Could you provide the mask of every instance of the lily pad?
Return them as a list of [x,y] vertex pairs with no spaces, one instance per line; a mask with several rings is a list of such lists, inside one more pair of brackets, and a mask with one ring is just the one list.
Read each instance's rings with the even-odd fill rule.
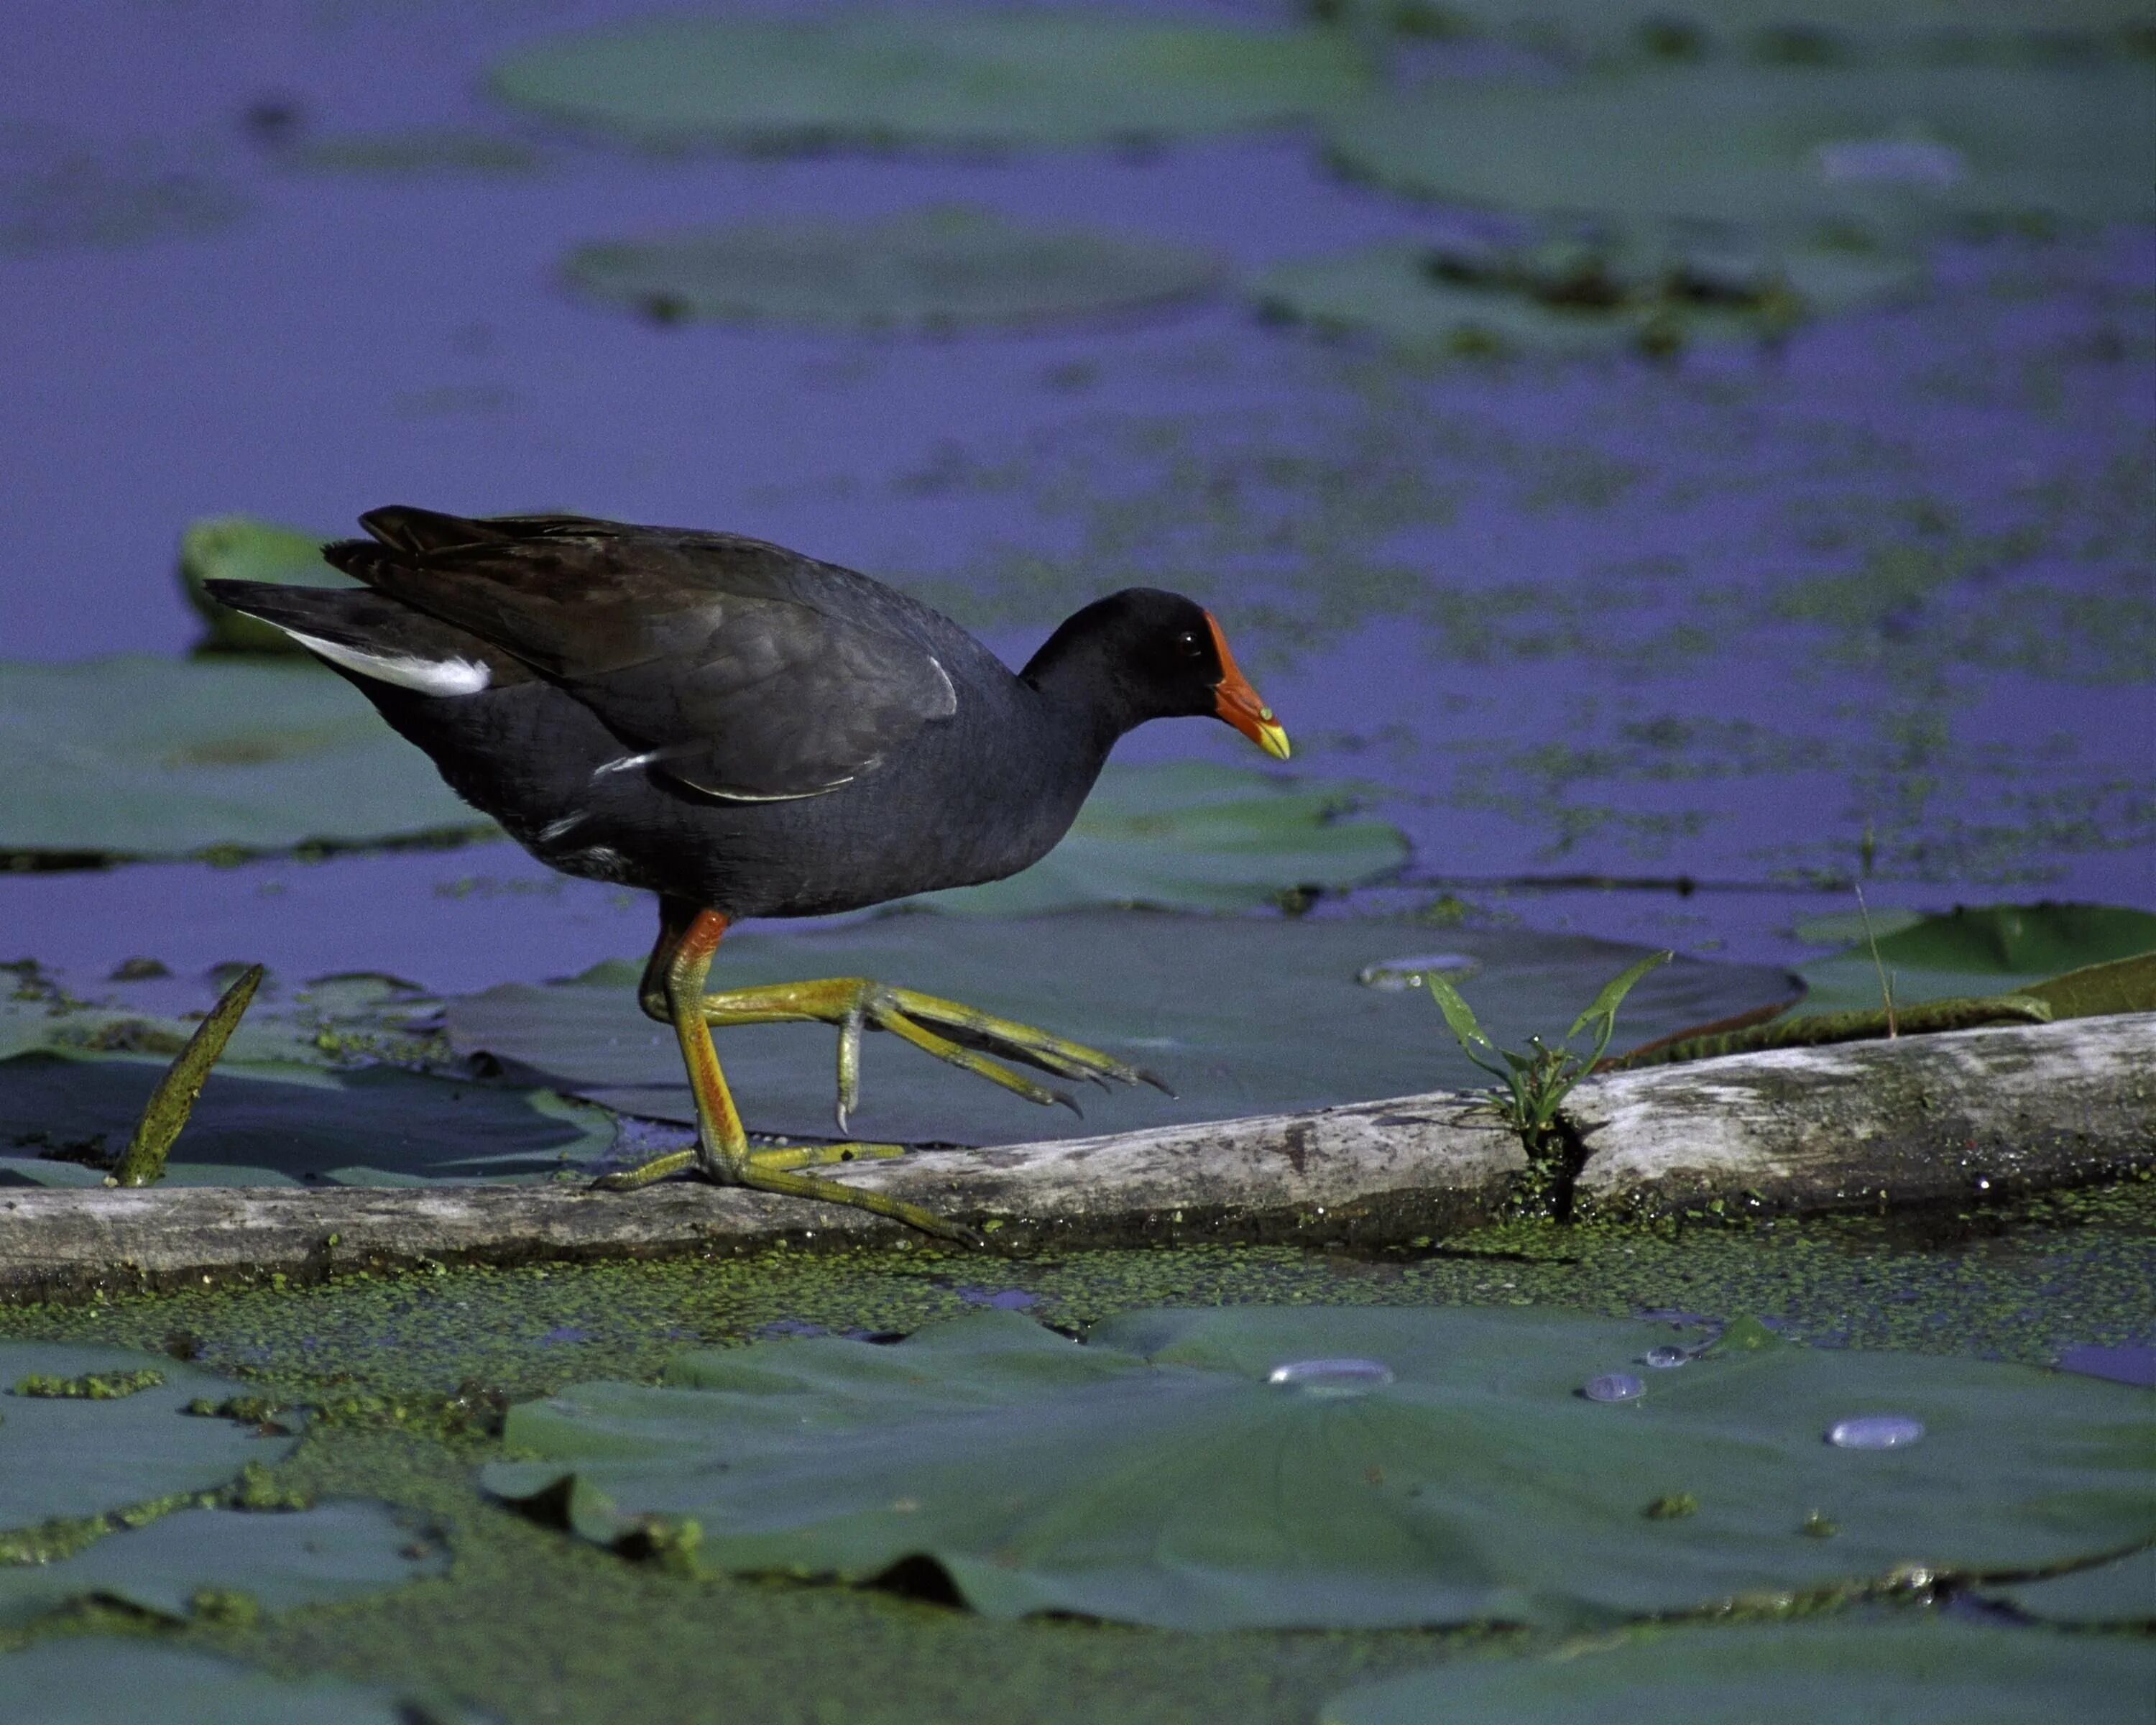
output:
[[[182,1410],[191,1399],[207,1395],[221,1398],[229,1388],[225,1381],[172,1359],[115,1348],[54,1343],[0,1343],[0,1530],[24,1529],[57,1519],[79,1520],[214,1488],[231,1480],[248,1461],[273,1462],[290,1452],[294,1440],[262,1437],[229,1420],[187,1415]],[[21,1394],[15,1389],[26,1378],[80,1378],[90,1374],[124,1374],[154,1370],[161,1381],[113,1399]]]
[[2023,1725],[2033,1718],[2069,1718],[2091,1725],[2137,1725],[2156,1679],[2156,1650],[2132,1640],[1924,1620],[1895,1623],[1835,1622],[1683,1630],[1635,1637],[1614,1647],[1566,1650],[1557,1656],[1466,1661],[1354,1689],[1325,1704],[1321,1725],[1429,1725],[1435,1720],[1473,1720],[1476,1725],[1561,1725],[1588,1717],[1620,1725],[1830,1725],[1892,1720],[1895,1725]]
[[388,1692],[325,1677],[289,1681],[196,1651],[136,1639],[78,1636],[53,1640],[0,1657],[0,1689],[24,1718],[45,1725],[413,1725],[456,1717],[414,1707]]
[[1643,70],[1553,85],[1445,83],[1417,95],[1373,101],[1332,126],[1334,158],[1351,171],[1413,195],[1530,212],[1597,215],[1633,223],[1703,220],[1799,238],[1825,230],[1883,244],[1951,218],[2038,216],[2097,222],[2143,217],[2156,203],[2156,76],[2143,64],[2099,63],[2008,69],[1982,65],[1827,70],[1717,67]]
[[[602,1543],[665,1546],[702,1568],[867,1582],[923,1559],[940,1568],[968,1604],[993,1618],[1060,1611],[1179,1629],[1381,1626],[1488,1621],[1591,1624],[1881,1577],[1905,1563],[1959,1573],[2047,1563],[2156,1532],[2156,1439],[2141,1391],[2029,1368],[1967,1359],[1769,1346],[1709,1353],[1618,1405],[1589,1399],[1582,1387],[1635,1360],[1650,1334],[1640,1325],[1524,1310],[1245,1308],[1134,1313],[1107,1322],[1081,1348],[1014,1314],[987,1312],[932,1326],[890,1349],[833,1337],[770,1342],[682,1358],[659,1388],[596,1382],[510,1410],[505,1441],[542,1459],[489,1466],[485,1483],[504,1497],[562,1503],[575,1532]],[[1921,1442],[1881,1451],[1836,1446],[1824,1435],[1851,1416],[1892,1413],[1922,1423]],[[1841,1530],[1823,1539],[1804,1530],[1819,1515]]]
[[585,294],[668,323],[688,319],[795,324],[824,329],[939,332],[961,327],[1032,326],[1149,309],[1209,293],[1221,275],[1218,260],[1199,249],[1130,236],[1014,223],[986,209],[941,205],[870,220],[803,216],[576,248],[564,266],[569,281]]
[[[595,1163],[612,1147],[613,1124],[603,1113],[549,1094],[431,1077],[382,1066],[343,1071],[300,1066],[222,1065],[205,1087],[164,1176],[171,1184],[382,1184],[541,1179]],[[164,1068],[159,1063],[35,1051],[0,1063],[0,1183],[101,1184],[106,1164],[124,1148]]]
[[1100,904],[1212,911],[1254,910],[1291,892],[1341,891],[1378,879],[1404,865],[1410,855],[1406,839],[1388,822],[1349,816],[1359,799],[1358,786],[1315,783],[1247,769],[1189,762],[1111,768],[1104,773],[1069,833],[1046,859],[1008,880],[924,896],[917,901],[947,911],[1013,916]]
[[[163,1517],[144,1527],[111,1532],[80,1553],[58,1563],[0,1567],[0,1628],[19,1626],[69,1600],[95,1597],[178,1620],[192,1615],[198,1594],[244,1595],[258,1609],[275,1610],[350,1599],[447,1569],[447,1553],[438,1544],[418,1544],[385,1504],[346,1502],[304,1511],[270,1513],[203,1507]],[[64,1455],[47,1456],[46,1466],[65,1466]]]
[[321,536],[240,513],[198,519],[182,531],[178,572],[184,594],[208,628],[197,650],[267,653],[304,658],[304,650],[283,630],[225,606],[210,596],[203,584],[209,579],[242,579],[313,587],[349,587],[357,584],[321,558]]
[[1659,255],[1635,246],[1590,240],[1529,246],[1460,247],[1392,241],[1338,256],[1287,261],[1262,272],[1250,290],[1261,313],[1327,332],[1366,332],[1410,352],[1476,356],[1544,352],[1568,354],[1627,349],[1657,353],[1702,342],[1780,336],[1801,319],[1903,296],[1922,284],[1922,271],[1902,260],[1859,254],[1809,250],[1743,256],[1678,249]]
[[[1904,922],[1877,937],[1878,959],[1892,976],[1897,1004],[1957,997],[2004,994],[2055,978],[2063,986],[2066,972],[2156,952],[2156,914],[2127,907],[2048,902],[1965,907]],[[1802,1009],[1807,1014],[1878,1009],[1881,1004],[1878,972],[1869,944],[1862,942],[1802,968],[1809,988]]]
[[2156,1626],[2156,1548],[2149,1548],[2112,1561],[2050,1578],[2021,1581],[1986,1589],[1985,1596],[2046,1621],[2078,1624],[2135,1624]]
[[[712,973],[714,988],[824,976],[873,976],[1058,1031],[1158,1072],[1178,1094],[1123,1089],[1084,1096],[1092,1130],[1120,1129],[1309,1107],[1485,1082],[1452,1045],[1421,991],[1363,986],[1358,973],[1388,959],[1429,951],[1428,929],[1377,921],[1219,919],[1141,912],[1087,911],[1009,922],[899,915],[823,932],[729,936]],[[631,1112],[683,1122],[693,1118],[672,1032],[642,1017],[634,997],[641,962],[612,963],[566,985],[506,985],[448,1003],[447,1032],[458,1053],[489,1052],[559,1089]],[[1068,1132],[1074,1124],[880,1036],[867,1038],[858,1132],[903,1142],[1013,1142]],[[1578,937],[1514,930],[1445,931],[1445,945],[1479,961],[1476,1001],[1491,1035],[1506,1046],[1560,1030],[1640,948]],[[817,1025],[731,1027],[716,1036],[721,1058],[750,1127],[768,1132],[814,1135],[832,1130],[834,1033]],[[1641,1040],[1789,998],[1795,984],[1778,968],[1681,960],[1650,975],[1625,1003],[1620,1029]]]
[[567,37],[516,52],[495,69],[493,89],[512,105],[650,146],[716,141],[760,149],[811,147],[835,142],[943,146],[1066,145],[1194,135],[1276,124],[1324,110],[1366,88],[1368,64],[1359,47],[1329,33],[1249,29],[1083,9],[985,13],[862,10],[809,21],[685,18],[659,20]]
[[1328,22],[1383,28],[1404,37],[1497,37],[1564,54],[1685,60],[1732,53],[1766,60],[1818,64],[1892,55],[1965,59],[1978,55],[2057,54],[2061,48],[2105,47],[2145,54],[2152,18],[2146,0],[1899,0],[1890,7],[1861,0],[1309,0],[1309,13]]
[[180,856],[222,850],[278,850],[311,843],[356,845],[424,834],[485,835],[499,830],[447,788],[426,757],[395,735],[355,689],[310,663],[252,662],[238,658],[188,662],[129,655],[63,664],[0,663],[0,747],[9,768],[0,778],[0,856],[117,859]]

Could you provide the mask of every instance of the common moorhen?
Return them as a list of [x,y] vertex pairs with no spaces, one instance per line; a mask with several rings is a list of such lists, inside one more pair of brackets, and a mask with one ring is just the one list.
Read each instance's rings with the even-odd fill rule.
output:
[[448,783],[553,869],[657,893],[661,926],[639,991],[644,1012],[675,1027],[696,1100],[699,1143],[607,1180],[634,1187],[693,1166],[712,1180],[855,1205],[946,1235],[967,1232],[918,1208],[797,1170],[888,1147],[751,1148],[716,1059],[709,1026],[816,1019],[839,1028],[838,1117],[842,1134],[857,1096],[860,1033],[872,1025],[1040,1103],[1068,1100],[989,1055],[1067,1079],[1137,1081],[1150,1076],[1105,1054],[957,1004],[859,978],[705,993],[706,975],[724,930],[741,917],[815,916],[1007,876],[1040,860],[1066,832],[1119,737],[1155,717],[1215,715],[1283,759],[1286,735],[1236,666],[1214,618],[1186,597],[1130,588],[1089,604],[1060,625],[1018,675],[949,619],[874,579],[752,538],[556,515],[471,519],[393,506],[360,518],[371,538],[331,543],[323,556],[364,586],[342,591],[219,580],[207,584],[223,603],[277,626],[358,687],[398,732],[429,754]]

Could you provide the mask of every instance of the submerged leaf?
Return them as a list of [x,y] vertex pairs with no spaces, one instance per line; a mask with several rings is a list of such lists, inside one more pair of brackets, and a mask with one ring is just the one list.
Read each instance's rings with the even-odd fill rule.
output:
[[1547,1656],[1466,1661],[1354,1689],[1327,1702],[1321,1725],[1427,1725],[1440,1720],[1475,1721],[1475,1725],[1568,1725],[1587,1717],[1615,1725],[1823,1725],[1823,1722],[1892,1721],[1894,1725],[2023,1725],[2033,1719],[2071,1717],[2080,1725],[2138,1725],[2156,1676],[2156,1650],[2124,1638],[2060,1636],[2024,1629],[1917,1619],[1679,1628]]
[[[438,1543],[418,1546],[385,1504],[342,1502],[299,1512],[262,1513],[209,1507],[176,1512],[138,1529],[115,1531],[69,1559],[31,1566],[0,1566],[0,1628],[18,1627],[68,1601],[95,1596],[172,1619],[186,1620],[198,1594],[244,1594],[257,1609],[272,1611],[351,1598],[447,1569],[447,1552]],[[65,1456],[54,1455],[45,1465],[64,1467]]]
[[[2139,1390],[1975,1359],[1783,1348],[1707,1354],[1614,1406],[1588,1398],[1582,1387],[1637,1356],[1640,1325],[1531,1311],[1245,1308],[1134,1313],[1101,1326],[1082,1348],[1014,1315],[991,1312],[931,1326],[891,1348],[827,1337],[688,1355],[659,1388],[595,1382],[510,1410],[505,1442],[542,1459],[490,1466],[484,1479],[501,1497],[559,1504],[583,1537],[636,1549],[649,1523],[699,1534],[674,1545],[700,1568],[870,1581],[904,1560],[932,1560],[974,1609],[996,1618],[1061,1611],[1181,1629],[1373,1626],[1496,1620],[1582,1624],[1707,1606],[1747,1594],[1879,1579],[1902,1563],[1952,1572],[2025,1568],[2156,1534],[2156,1443]],[[1823,1440],[1835,1422],[1875,1411],[1919,1420],[1922,1440],[1891,1451],[1851,1451]],[[1642,1508],[1672,1491],[1696,1500],[1693,1513],[1655,1519]],[[1356,1373],[1279,1368],[1317,1360],[1375,1363]],[[1834,1539],[1805,1537],[1813,1512],[1839,1523]]]
[[1885,244],[1955,218],[2032,215],[2102,222],[2144,216],[2156,203],[2149,142],[2150,80],[2143,65],[2094,61],[2008,69],[1979,64],[1912,68],[1662,68],[1553,83],[1445,81],[1415,94],[1373,100],[1332,124],[1331,149],[1342,165],[1399,192],[1529,213],[1587,213],[1630,222],[1715,222],[1801,240],[1830,230]]
[[926,895],[916,902],[947,911],[1012,916],[1097,905],[1142,905],[1161,909],[1223,911],[1255,909],[1296,891],[1341,891],[1378,878],[1404,865],[1409,854],[1407,840],[1390,823],[1353,814],[1359,788],[1199,762],[1109,768],[1102,775],[1065,838],[1043,860],[1004,880]]
[[[1427,1008],[1409,992],[1364,988],[1358,975],[1414,938],[1414,930],[1389,921],[1218,918],[1096,911],[1010,921],[901,915],[799,934],[750,931],[727,937],[712,974],[715,988],[828,976],[866,976],[937,994],[1070,1036],[1161,1076],[1177,1096],[1142,1089],[1087,1093],[1087,1128],[1100,1131],[1297,1109],[1482,1083],[1476,1065],[1432,1034]],[[574,984],[504,986],[449,1003],[446,1029],[458,1053],[489,1052],[568,1092],[665,1119],[692,1117],[673,1034],[642,1016],[634,995],[641,962],[613,963]],[[1032,1106],[880,1035],[867,1038],[857,1131],[878,1140],[999,1143],[1053,1136],[1071,1129]],[[1447,931],[1447,942],[1481,962],[1475,989],[1484,1029],[1513,1045],[1565,1019],[1636,948],[1578,936],[1504,930]],[[734,1092],[752,1129],[788,1134],[827,1134],[832,1127],[834,1032],[819,1025],[780,1025],[724,1029],[716,1041]],[[1626,1023],[1649,1036],[1788,998],[1791,985],[1779,969],[1682,959],[1649,977],[1628,1003]]]
[[793,324],[834,330],[940,333],[959,328],[1027,326],[1153,308],[1207,294],[1220,275],[1217,259],[1193,247],[1081,229],[1019,224],[987,210],[945,205],[874,219],[798,217],[577,247],[564,271],[580,291],[667,323],[686,320]]
[[[182,1411],[190,1400],[228,1389],[224,1381],[171,1359],[114,1348],[61,1344],[0,1342],[0,1531],[20,1530],[58,1519],[79,1520],[220,1486],[238,1474],[244,1462],[275,1461],[290,1450],[292,1440],[263,1437],[228,1420],[190,1417]],[[151,1371],[161,1379],[121,1397],[33,1397],[14,1392],[12,1386],[29,1377],[69,1379]]]
[[1367,85],[1366,58],[1358,46],[1327,33],[1240,28],[1085,9],[982,13],[860,9],[811,20],[669,18],[567,37],[516,51],[495,69],[495,92],[518,106],[654,146],[716,141],[766,149],[846,142],[941,146],[1065,145],[1190,135],[1279,123],[1320,111],[1358,94]]
[[[368,1184],[542,1179],[593,1167],[612,1145],[613,1123],[604,1114],[545,1093],[426,1076],[384,1066],[349,1070],[270,1065],[228,1065],[201,1096],[182,1142],[183,1157],[167,1166],[165,1184]],[[157,1065],[134,1060],[97,1059],[46,1050],[0,1060],[0,1184],[102,1185],[116,1147],[126,1142],[162,1079]]]
[[390,731],[357,691],[313,665],[236,657],[190,662],[124,655],[64,664],[0,663],[0,746],[9,768],[0,778],[0,856],[174,857],[226,848],[282,850],[312,841],[357,844],[429,834],[486,834],[498,830],[444,785],[426,757]]
[[429,1707],[422,1712],[389,1692],[325,1677],[289,1681],[199,1652],[136,1638],[69,1635],[0,1656],[0,1692],[38,1725],[407,1725],[460,1717]]

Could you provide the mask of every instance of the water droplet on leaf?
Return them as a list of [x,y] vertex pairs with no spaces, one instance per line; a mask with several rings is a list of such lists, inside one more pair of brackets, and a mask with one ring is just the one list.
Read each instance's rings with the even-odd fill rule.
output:
[[1826,1433],[1826,1440],[1834,1446],[1856,1450],[1886,1450],[1906,1446],[1922,1438],[1925,1428],[1920,1420],[1901,1415],[1875,1415],[1847,1419],[1835,1422]]
[[1630,1373],[1616,1373],[1599,1375],[1589,1380],[1583,1388],[1581,1393],[1587,1399],[1601,1403],[1622,1403],[1638,1399],[1645,1394],[1645,1384],[1640,1378]]
[[1266,1378],[1268,1384],[1322,1395],[1359,1395],[1395,1381],[1394,1372],[1381,1362],[1363,1358],[1344,1358],[1313,1359],[1284,1363],[1273,1368]]
[[1650,1348],[1643,1356],[1644,1363],[1651,1368],[1664,1369],[1682,1366],[1689,1361],[1691,1355],[1684,1348],[1671,1345],[1663,1345]]

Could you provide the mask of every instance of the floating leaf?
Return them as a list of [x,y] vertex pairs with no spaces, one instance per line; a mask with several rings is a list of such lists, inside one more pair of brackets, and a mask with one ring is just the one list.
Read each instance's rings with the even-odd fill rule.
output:
[[1959,59],[2009,54],[2056,57],[2061,49],[2111,45],[2128,53],[2145,53],[2150,14],[2145,0],[1900,0],[1888,7],[1867,0],[1307,0],[1310,14],[1332,23],[1383,28],[1408,38],[1496,36],[1558,54],[1686,60],[1731,53],[1766,60],[1816,64],[1893,55]]
[[[932,1326],[891,1348],[829,1337],[690,1354],[670,1368],[664,1387],[593,1382],[510,1410],[505,1442],[542,1459],[488,1467],[485,1482],[504,1497],[562,1503],[578,1533],[632,1548],[660,1542],[700,1568],[868,1582],[905,1563],[933,1562],[973,1609],[996,1618],[1061,1611],[1180,1629],[1375,1626],[1496,1620],[1587,1624],[1884,1576],[1900,1564],[1972,1571],[2044,1563],[2156,1532],[2156,1435],[2139,1390],[1975,1359],[1783,1348],[1707,1354],[1617,1406],[1589,1399],[1581,1387],[1637,1354],[1638,1325],[1527,1310],[1241,1308],[1134,1313],[1102,1325],[1082,1348],[1014,1315],[988,1312]],[[1921,1421],[1922,1441],[1892,1451],[1840,1450],[1822,1440],[1836,1420],[1881,1411]],[[1318,1360],[1373,1363],[1356,1373],[1282,1370]],[[1676,1493],[1697,1503],[1681,1517],[1647,1512]],[[1815,1512],[1841,1528],[1830,1540],[1803,1532]]]
[[2135,957],[2087,966],[2024,987],[2019,991],[2050,1006],[2055,1018],[2076,1018],[2120,1013],[2156,1011],[2156,952]]
[[[2156,914],[2127,907],[2047,902],[1966,907],[1904,923],[1877,938],[1878,961],[1893,975],[1896,1005],[1957,997],[2009,994],[2086,967],[2156,952]],[[1880,1009],[1880,986],[1869,943],[1861,943],[1802,968],[1810,990],[1802,1009],[1806,1014]]]
[[1430,1725],[1436,1720],[1475,1721],[1476,1725],[1568,1725],[1586,1717],[1617,1725],[1823,1725],[1823,1722],[1892,1720],[1894,1725],[2023,1725],[2030,1719],[2071,1717],[2079,1725],[2137,1725],[2156,1676],[2156,1655],[2145,1642],[1922,1620],[1910,1621],[1820,1622],[1678,1630],[1635,1636],[1614,1646],[1567,1649],[1555,1656],[1466,1661],[1353,1690],[1326,1703],[1321,1725]]
[[361,844],[423,834],[483,834],[498,830],[443,785],[427,757],[395,735],[355,689],[311,664],[220,660],[191,662],[125,655],[63,664],[0,663],[0,746],[9,768],[0,778],[0,856],[170,857],[223,849],[282,850],[311,842]]
[[1358,94],[1367,84],[1366,60],[1359,48],[1332,34],[1166,23],[1132,14],[1075,9],[997,14],[857,11],[811,21],[674,18],[572,36],[516,52],[495,68],[494,90],[514,105],[651,146],[711,141],[767,150],[844,142],[942,146],[1065,145],[1183,136],[1274,124],[1314,114]]
[[1553,270],[1550,248],[1497,246],[1472,249],[1394,241],[1331,257],[1289,260],[1261,272],[1250,290],[1261,312],[1331,332],[1368,332],[1409,351],[1471,357],[1633,350],[1656,354],[1702,342],[1776,337],[1801,319],[1905,297],[1922,285],[1922,270],[1903,259],[1811,249],[1736,260],[1696,248],[1660,254],[1617,242],[1573,244],[1570,265]]
[[[179,1363],[122,1349],[65,1344],[0,1342],[0,1530],[20,1530],[56,1519],[78,1520],[222,1486],[249,1461],[274,1462],[290,1450],[291,1440],[262,1437],[228,1420],[189,1416],[181,1411],[193,1398],[227,1391],[224,1381]],[[126,1374],[151,1370],[162,1379],[120,1398],[28,1397],[13,1390],[26,1378],[80,1378],[90,1374]]]
[[1823,70],[1737,68],[1650,69],[1553,84],[1445,82],[1413,95],[1376,100],[1333,123],[1331,147],[1342,165],[1399,192],[1516,210],[1611,217],[1627,223],[1689,221],[1727,223],[1794,237],[1861,231],[1878,244],[1952,218],[2038,215],[2094,221],[2138,218],[2156,206],[2150,152],[2152,86],[2145,67],[2101,62],[2008,69],[1982,65]]
[[113,248],[213,233],[236,222],[248,209],[248,201],[193,151],[175,151],[151,140],[93,141],[32,124],[0,123],[0,253],[36,253],[74,247]]
[[[316,1180],[345,1184],[542,1178],[594,1163],[612,1145],[613,1125],[602,1113],[544,1094],[422,1076],[385,1066],[352,1070],[255,1065],[223,1067],[203,1093],[164,1180],[170,1184],[290,1184]],[[126,1143],[162,1074],[157,1064],[38,1051],[0,1061],[0,1183],[101,1184],[110,1160]]]
[[869,220],[803,216],[577,247],[564,266],[569,281],[584,293],[668,323],[686,319],[794,324],[824,329],[939,332],[962,327],[1032,326],[1148,309],[1205,295],[1217,284],[1220,267],[1211,255],[1195,248],[1130,236],[1013,223],[988,210],[942,205]]
[[178,576],[188,603],[204,619],[208,630],[197,649],[303,656],[305,651],[281,629],[231,608],[211,597],[203,583],[212,579],[242,579],[310,587],[351,587],[357,583],[321,559],[321,536],[241,513],[198,519],[182,531]]
[[415,1725],[453,1717],[435,1708],[418,1709],[388,1692],[326,1678],[289,1681],[198,1652],[131,1637],[74,1636],[53,1640],[0,1657],[0,1689],[24,1718],[45,1725]]
[[[1435,1035],[1420,991],[1363,988],[1358,973],[1427,935],[1405,924],[1340,920],[1243,920],[1091,911],[1009,922],[900,915],[816,932],[729,936],[713,971],[713,988],[827,976],[865,975],[930,992],[1066,1034],[1160,1074],[1178,1096],[1137,1090],[1087,1094],[1087,1129],[1101,1131],[1301,1108],[1482,1082],[1475,1067]],[[642,1016],[634,998],[640,963],[623,963],[567,985],[506,985],[449,1003],[447,1031],[459,1053],[490,1052],[572,1093],[665,1119],[691,1117],[673,1034]],[[1077,1125],[957,1073],[886,1037],[868,1038],[857,1128],[866,1136],[902,1142],[1007,1142],[1067,1133]],[[1447,932],[1447,942],[1482,963],[1475,983],[1477,1009],[1490,1035],[1509,1046],[1561,1029],[1638,948],[1574,936],[1500,930]],[[773,1133],[826,1134],[832,1129],[834,1033],[817,1025],[727,1028],[716,1037],[720,1056],[751,1127]],[[1644,1038],[1789,997],[1794,988],[1779,969],[1680,960],[1643,981],[1626,1004],[1625,1024]]]
[[919,901],[947,911],[1010,916],[1097,905],[1141,905],[1162,909],[1224,911],[1254,909],[1301,891],[1338,891],[1367,883],[1403,866],[1409,855],[1407,840],[1389,823],[1351,816],[1358,787],[1308,783],[1249,769],[1187,762],[1109,768],[1102,776],[1068,834],[1045,859],[1008,880],[924,896]]
[[[95,1596],[173,1619],[187,1619],[198,1594],[242,1594],[259,1610],[272,1611],[347,1599],[447,1569],[447,1552],[439,1544],[414,1545],[413,1537],[384,1504],[346,1502],[300,1512],[270,1513],[202,1507],[164,1517],[140,1529],[115,1531],[67,1560],[28,1566],[0,1566],[0,1627],[17,1627],[68,1601]],[[48,1468],[67,1466],[64,1452],[45,1457]]]

